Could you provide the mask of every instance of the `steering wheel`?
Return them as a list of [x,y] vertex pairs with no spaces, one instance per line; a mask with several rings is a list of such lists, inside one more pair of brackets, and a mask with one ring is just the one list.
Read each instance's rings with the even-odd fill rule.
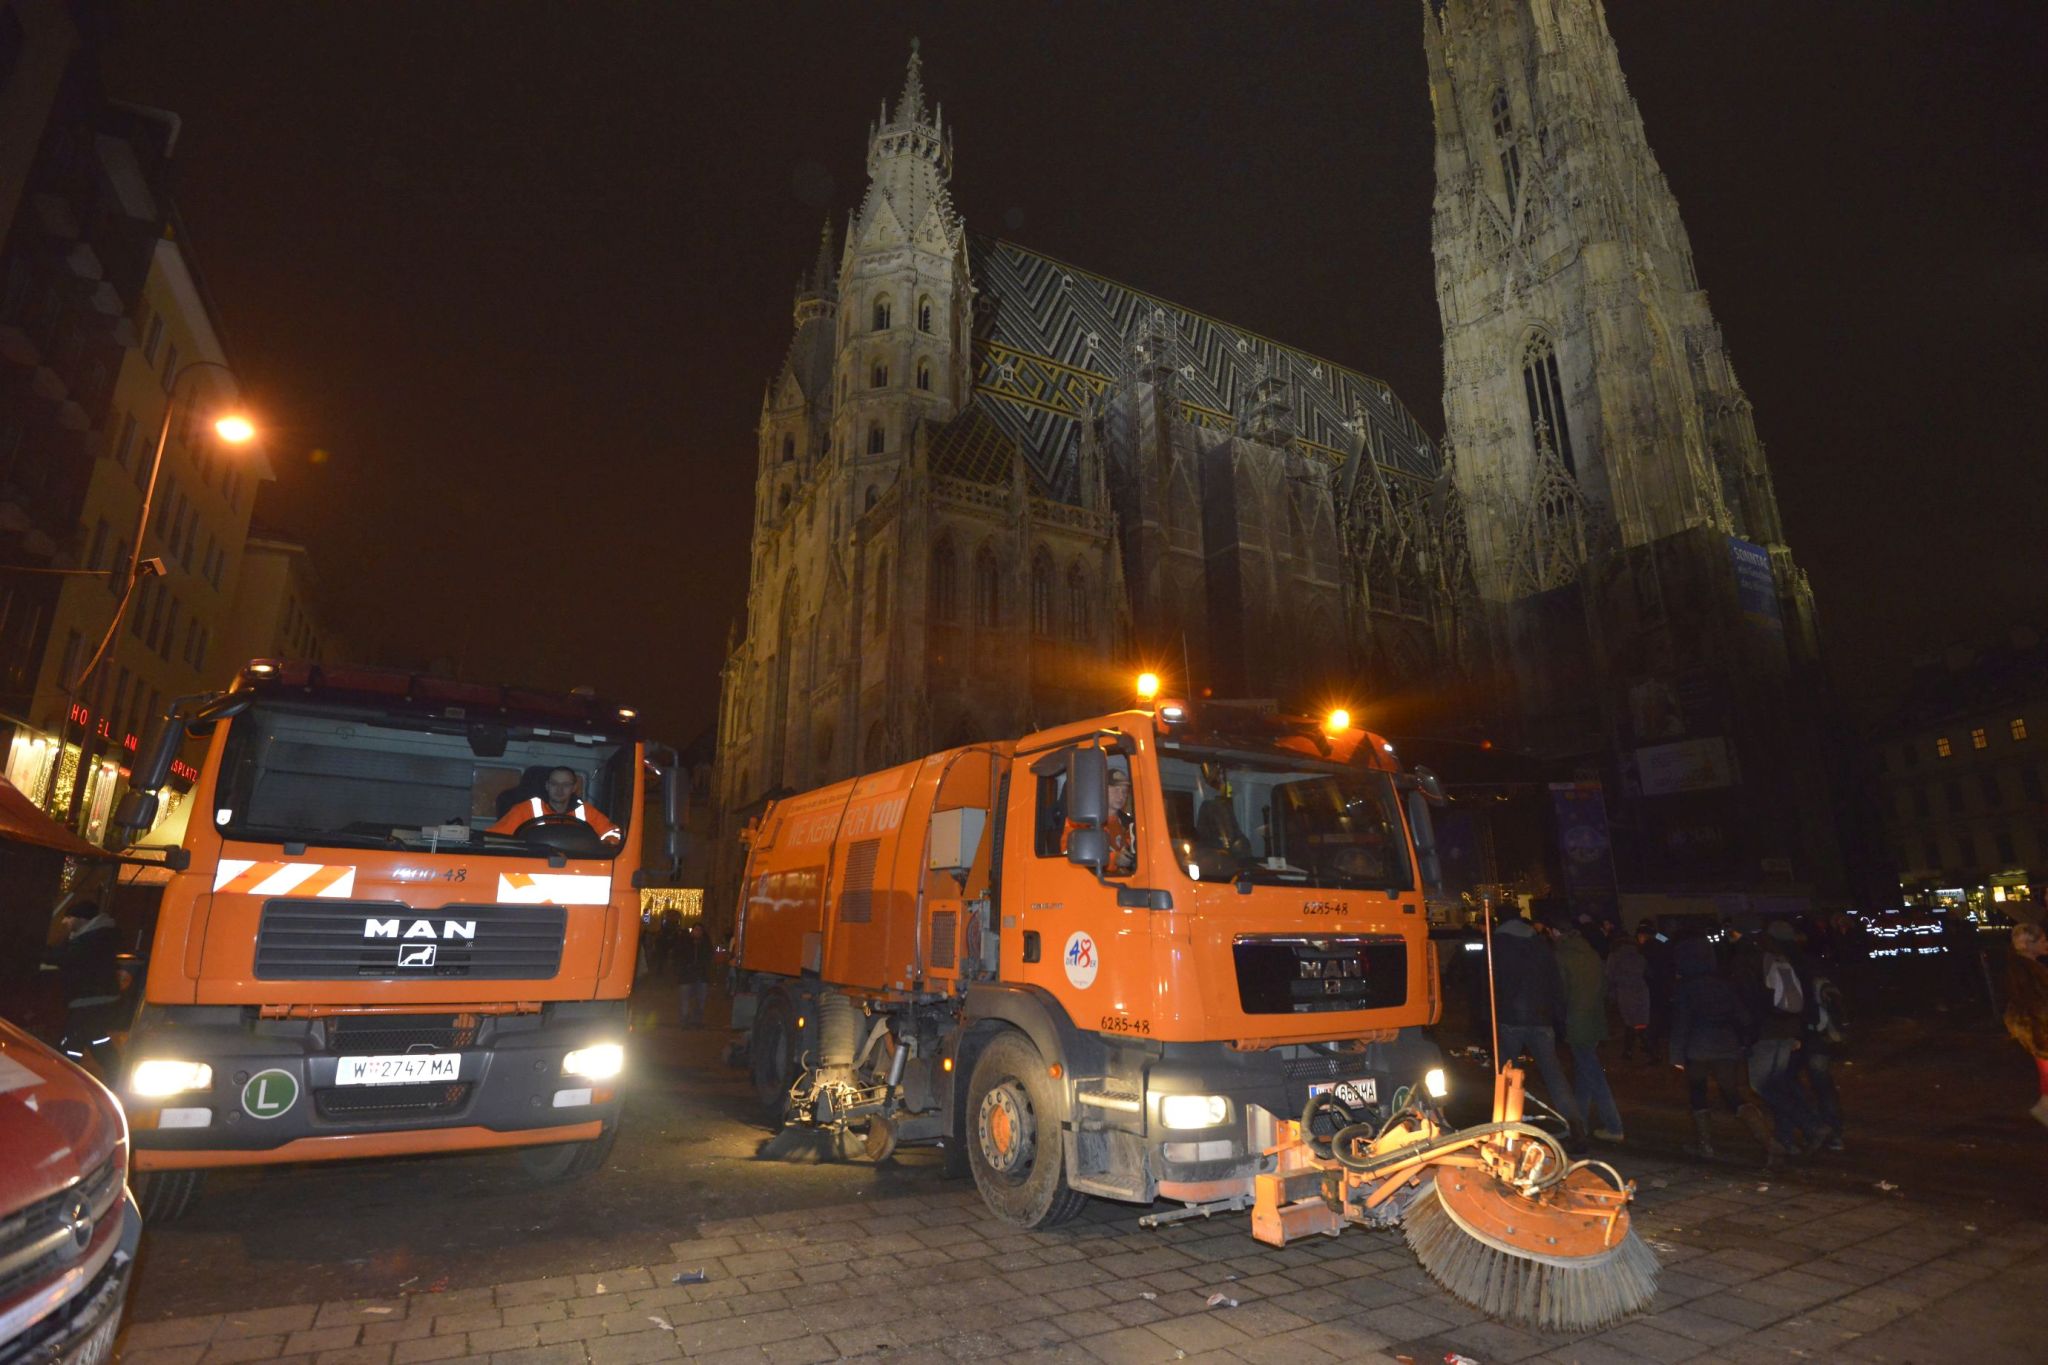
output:
[[514,831],[514,837],[526,842],[540,845],[565,856],[590,857],[604,856],[608,851],[606,843],[587,822],[571,814],[549,813],[523,821]]

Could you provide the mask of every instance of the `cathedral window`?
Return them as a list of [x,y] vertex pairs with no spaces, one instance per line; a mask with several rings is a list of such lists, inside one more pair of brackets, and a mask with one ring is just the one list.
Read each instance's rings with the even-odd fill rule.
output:
[[878,490],[875,485],[870,485],[865,489],[864,502],[864,511],[872,511],[878,501]]
[[795,459],[796,449],[794,435],[785,435],[782,442],[782,450],[781,457],[784,463],[791,462]]
[[958,611],[957,588],[957,564],[951,542],[942,540],[932,551],[930,588],[932,616],[940,622],[951,623],[957,620]]
[[1539,453],[1546,444],[1555,452],[1569,473],[1576,475],[1575,457],[1554,346],[1548,337],[1539,333],[1531,335],[1525,346],[1523,361],[1525,396],[1531,423],[1531,438]]
[[885,550],[878,557],[875,572],[875,580],[873,592],[874,610],[874,630],[878,635],[887,628],[889,607],[890,563],[888,554]]
[[885,295],[875,301],[873,309],[873,331],[887,331],[891,327],[892,309],[891,300]]
[[1067,575],[1068,619],[1069,637],[1077,643],[1084,643],[1092,639],[1092,598],[1089,592],[1087,578],[1079,563],[1071,566]]
[[1033,556],[1030,585],[1032,628],[1035,636],[1050,638],[1054,633],[1055,584],[1053,564],[1048,552],[1041,546]]
[[880,424],[872,424],[869,430],[868,439],[868,454],[880,454],[884,452],[885,440],[883,429]]
[[999,568],[994,551],[985,546],[977,555],[974,568],[974,596],[976,625],[983,629],[994,629],[999,627],[1001,619],[1001,593]]
[[887,387],[889,380],[889,370],[887,364],[879,361],[874,364],[871,374],[871,386],[877,388]]
[[919,363],[916,374],[916,387],[920,390],[931,390],[931,371],[928,363]]
[[1514,203],[1518,195],[1521,170],[1508,94],[1504,88],[1496,88],[1492,101],[1492,124],[1498,147],[1500,164],[1510,204]]
[[932,330],[932,320],[933,312],[932,303],[929,297],[925,297],[919,300],[917,315],[918,330],[929,334]]

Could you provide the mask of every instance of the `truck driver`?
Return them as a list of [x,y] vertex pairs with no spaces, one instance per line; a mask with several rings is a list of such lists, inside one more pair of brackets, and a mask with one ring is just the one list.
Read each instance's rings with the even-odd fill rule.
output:
[[488,828],[493,833],[512,835],[528,821],[551,817],[583,820],[604,842],[616,844],[622,840],[622,834],[599,809],[578,797],[579,779],[574,771],[566,767],[555,767],[548,772],[544,785],[544,797],[537,796],[515,803]]

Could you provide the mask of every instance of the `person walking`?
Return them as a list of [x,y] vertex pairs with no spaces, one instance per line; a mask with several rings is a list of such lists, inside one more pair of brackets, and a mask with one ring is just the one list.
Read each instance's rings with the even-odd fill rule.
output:
[[1750,937],[1755,947],[1735,960],[1736,986],[1746,995],[1758,1029],[1749,1053],[1749,1083],[1770,1112],[1778,1145],[1797,1156],[1824,1146],[1828,1132],[1795,1079],[1793,1055],[1802,1045],[1807,1011],[1804,988],[1791,956],[1796,954],[1796,934],[1790,922],[1774,918],[1762,935]]
[[1606,1143],[1623,1142],[1623,1125],[1597,1049],[1608,1037],[1605,965],[1589,935],[1598,932],[1591,919],[1582,919],[1578,928],[1561,932],[1555,949],[1565,991],[1565,1040],[1573,1062],[1574,1096],[1581,1111],[1593,1121],[1592,1138]]
[[1710,1160],[1717,1155],[1712,1136],[1713,1092],[1717,1092],[1720,1110],[1738,1118],[1764,1150],[1766,1167],[1777,1165],[1784,1155],[1760,1109],[1748,1100],[1742,1081],[1742,1064],[1754,1035],[1754,1020],[1742,996],[1718,968],[1713,945],[1704,938],[1688,938],[1675,945],[1673,955],[1676,978],[1668,1059],[1684,1070],[1696,1138],[1687,1150]]
[[2035,1058],[2041,1095],[2029,1112],[2038,1121],[2048,1127],[2048,933],[2038,924],[2023,921],[2013,928],[2005,982],[2006,1004],[2003,1019],[2009,1034]]
[[1555,1046],[1565,1018],[1564,984],[1554,951],[1545,936],[1526,919],[1514,918],[1500,923],[1493,932],[1500,1057],[1501,1062],[1528,1054],[1534,1057],[1551,1107],[1566,1120],[1573,1144],[1583,1142],[1587,1122],[1565,1077]]
[[1605,962],[1607,987],[1624,1027],[1621,1059],[1628,1060],[1640,1046],[1647,1060],[1655,1061],[1646,1039],[1650,1015],[1650,998],[1646,975],[1647,966],[1643,953],[1633,938],[1618,936],[1611,938],[1611,946]]
[[1672,1023],[1676,979],[1672,942],[1659,929],[1654,917],[1645,917],[1638,925],[1637,943],[1645,959],[1645,977],[1649,999],[1649,1017],[1646,1039],[1649,1048],[1646,1063],[1654,1065],[1659,1055],[1665,1050]]
[[1844,1151],[1844,1123],[1838,1088],[1833,1077],[1833,1065],[1847,1025],[1843,997],[1838,984],[1827,972],[1827,964],[1812,952],[1813,939],[1802,935],[1787,955],[1797,975],[1804,999],[1800,1044],[1793,1054],[1793,1085],[1803,1084],[1811,1092],[1810,1107],[1823,1125],[1822,1145],[1828,1152]]
[[678,940],[671,954],[679,990],[679,1020],[684,1029],[703,1026],[710,964],[709,948],[700,925],[691,924]]

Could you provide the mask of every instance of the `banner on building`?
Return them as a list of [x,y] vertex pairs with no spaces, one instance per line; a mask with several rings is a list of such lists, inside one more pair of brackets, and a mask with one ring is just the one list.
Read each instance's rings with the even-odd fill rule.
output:
[[1729,544],[1736,584],[1738,604],[1744,619],[1751,624],[1772,629],[1783,629],[1776,582],[1768,552],[1760,546],[1731,536]]
[[1645,796],[1662,796],[1683,792],[1719,789],[1732,786],[1736,779],[1724,737],[1713,736],[1638,748],[1635,752],[1640,789]]
[[1557,783],[1549,784],[1565,891],[1574,910],[1595,913],[1609,913],[1617,897],[1609,827],[1602,784],[1593,782]]

